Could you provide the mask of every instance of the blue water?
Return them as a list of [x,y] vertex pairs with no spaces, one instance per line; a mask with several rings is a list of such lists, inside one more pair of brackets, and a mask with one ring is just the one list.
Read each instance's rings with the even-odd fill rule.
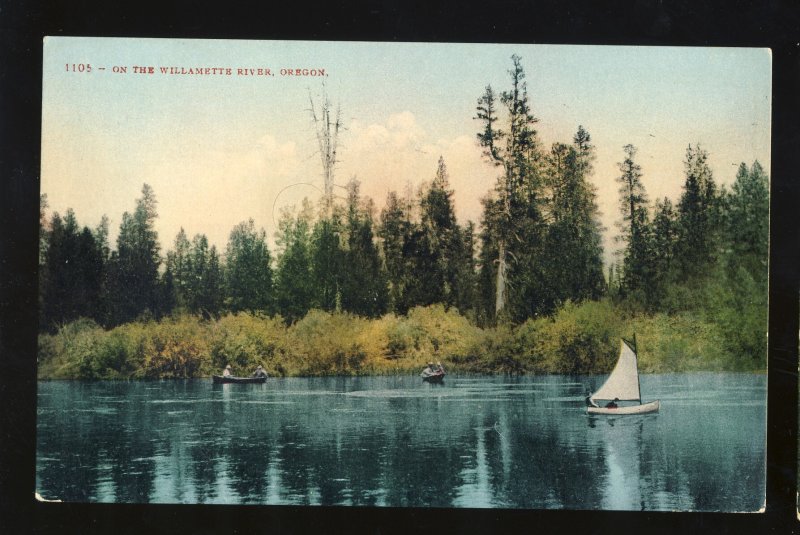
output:
[[508,377],[483,376],[447,377],[444,385],[423,384],[418,377],[312,378],[269,379],[265,385],[212,385],[210,380],[142,382],[39,382],[36,484],[44,498],[92,502],[272,504],[562,509],[756,511],[765,505],[766,376],[745,374],[672,374],[641,376],[644,400],[661,399],[660,413],[635,416],[587,416],[583,403],[584,390],[596,388],[604,377],[544,376]]

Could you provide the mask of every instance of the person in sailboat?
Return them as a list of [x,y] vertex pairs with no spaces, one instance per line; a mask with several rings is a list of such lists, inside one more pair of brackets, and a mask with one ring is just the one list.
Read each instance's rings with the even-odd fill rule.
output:
[[619,398],[615,397],[614,400],[613,400],[609,402],[605,405],[605,408],[618,408],[618,404],[617,403],[619,400]]

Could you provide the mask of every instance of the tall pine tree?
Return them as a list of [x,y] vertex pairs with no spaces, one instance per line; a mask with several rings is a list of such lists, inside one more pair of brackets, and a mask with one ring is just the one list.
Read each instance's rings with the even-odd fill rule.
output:
[[193,238],[188,259],[188,277],[186,288],[187,307],[190,312],[203,315],[203,317],[208,318],[216,316],[221,309],[223,297],[223,280],[219,257],[215,246],[209,246],[207,237],[201,233]]
[[109,287],[112,314],[111,323],[116,324],[130,321],[146,312],[153,314],[158,307],[159,295],[159,279],[158,272],[161,261],[159,254],[160,248],[154,225],[157,214],[156,210],[157,202],[154,192],[148,184],[143,184],[141,199],[137,199],[134,214],[124,213],[117,242],[117,254],[112,257],[111,281]]
[[659,302],[664,297],[669,285],[675,283],[675,273],[674,264],[677,235],[677,217],[670,198],[665,197],[661,200],[656,200],[655,211],[651,228],[652,259],[651,263],[653,287],[650,293],[650,299],[654,304]]
[[684,164],[686,177],[678,207],[678,232],[676,248],[676,262],[679,272],[677,277],[681,280],[691,280],[702,276],[713,263],[716,257],[715,249],[718,239],[716,195],[716,185],[711,171],[707,163],[708,153],[697,145],[693,148],[690,144],[687,149]]
[[769,242],[769,187],[768,178],[759,162],[755,161],[748,171],[744,162],[740,165],[728,200],[727,239],[730,244],[732,262],[742,266],[760,283],[766,283]]
[[[519,56],[512,55],[513,68],[509,72],[511,79],[511,88],[501,93],[500,100],[507,113],[507,130],[497,128],[496,97],[490,86],[478,102],[476,119],[480,120],[483,126],[477,137],[484,150],[484,155],[492,164],[502,167],[503,172],[498,178],[494,193],[497,202],[484,203],[485,209],[492,209],[494,213],[484,212],[483,225],[487,229],[486,237],[494,242],[491,249],[495,251],[493,292],[495,296],[494,314],[497,318],[505,313],[513,319],[522,320],[531,313],[531,303],[535,300],[541,281],[540,255],[543,227],[541,216],[541,184],[537,166],[540,155],[537,133],[534,127],[537,121],[530,108],[524,70]],[[515,287],[514,295],[509,295],[508,287]],[[510,303],[512,311],[505,311]]]
[[642,169],[634,160],[637,150],[633,145],[629,144],[624,147],[625,158],[618,166],[622,174],[616,179],[620,184],[620,207],[622,218],[620,239],[626,244],[622,252],[623,260],[620,293],[642,302],[650,288],[651,265],[649,235],[649,220],[647,208],[647,195],[641,180],[642,176]]
[[411,232],[412,222],[403,202],[394,191],[389,191],[385,205],[381,212],[378,234],[381,240],[389,288],[389,309],[398,314],[404,314],[408,311],[407,288],[410,282],[405,254],[407,242]]
[[359,194],[359,183],[354,179],[348,183],[347,220],[347,248],[344,258],[346,268],[342,272],[342,309],[355,314],[370,317],[378,317],[388,310],[388,282],[374,239],[372,228],[373,224],[371,211],[363,206]]
[[345,252],[342,247],[341,240],[343,233],[340,208],[331,206],[325,215],[315,223],[311,238],[311,274],[313,281],[315,306],[327,311],[332,311],[340,308],[342,278],[347,267],[345,261]]
[[58,213],[53,214],[49,227],[47,246],[43,260],[41,328],[52,329],[63,323],[71,321],[80,317],[91,318],[101,321],[104,262],[102,249],[91,230],[87,227],[80,228],[72,208],[68,209],[63,219]]
[[427,234],[426,241],[430,247],[429,253],[435,269],[428,276],[433,279],[438,290],[433,298],[449,307],[457,305],[459,292],[458,283],[459,264],[464,261],[462,234],[456,221],[452,197],[453,193],[449,185],[449,177],[444,160],[440,155],[436,174],[430,186],[423,194],[420,201],[422,230]]
[[279,249],[278,266],[276,275],[275,290],[277,305],[277,310],[288,322],[292,323],[300,319],[312,308],[314,301],[314,287],[311,266],[310,223],[311,219],[311,206],[306,199],[300,212],[296,215],[287,210],[282,213],[276,238],[276,243]]
[[233,312],[244,311],[270,313],[273,309],[274,292],[271,257],[266,240],[266,234],[263,229],[256,231],[254,222],[252,218],[235,226],[230,233],[225,255],[226,260],[224,274],[226,307]]
[[598,299],[605,289],[602,261],[601,227],[596,200],[595,188],[589,181],[594,153],[590,135],[581,125],[573,139],[573,145],[554,144],[548,162],[550,198],[549,209],[549,221],[544,256],[547,267],[546,280],[551,299],[545,311],[549,313],[566,300]]
[[170,300],[174,300],[175,305],[180,309],[186,309],[188,302],[188,294],[191,275],[190,268],[190,259],[191,243],[188,238],[184,229],[181,228],[176,236],[172,250],[167,252],[164,283],[171,287],[170,294]]

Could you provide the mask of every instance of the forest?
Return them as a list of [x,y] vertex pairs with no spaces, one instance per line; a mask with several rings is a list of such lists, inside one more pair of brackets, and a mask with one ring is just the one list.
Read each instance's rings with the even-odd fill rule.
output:
[[594,153],[591,135],[580,125],[571,140],[545,147],[540,139],[519,56],[513,56],[507,89],[497,92],[490,86],[475,100],[476,141],[498,176],[482,198],[483,212],[479,222],[457,222],[447,163],[442,158],[414,194],[390,192],[381,208],[360,193],[358,180],[349,180],[344,199],[334,198],[327,187],[320,199],[282,210],[270,251],[266,232],[247,217],[231,230],[224,252],[200,233],[190,238],[182,228],[164,250],[154,229],[158,214],[157,193],[145,183],[130,212],[124,212],[114,248],[109,242],[109,221],[105,217],[95,229],[80,225],[74,211],[48,214],[47,194],[40,195],[39,297],[40,325],[38,364],[40,378],[120,379],[210,376],[229,363],[242,374],[261,363],[271,375],[379,374],[416,372],[429,360],[440,360],[451,371],[469,373],[607,373],[613,365],[620,336],[638,335],[642,372],[713,370],[764,371],[766,364],[769,204],[769,178],[759,162],[740,163],[730,188],[718,185],[701,144],[688,144],[684,157],[683,187],[679,198],[648,198],[634,145],[619,148],[618,254],[614,263],[604,268],[601,224],[592,180]]

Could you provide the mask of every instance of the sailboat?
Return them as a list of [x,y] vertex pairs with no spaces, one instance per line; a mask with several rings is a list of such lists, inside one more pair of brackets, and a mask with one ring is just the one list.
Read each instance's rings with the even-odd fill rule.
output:
[[[660,400],[645,403],[641,403],[640,387],[637,360],[635,334],[632,343],[622,338],[620,353],[617,363],[606,381],[597,392],[590,394],[587,398],[587,413],[592,414],[626,415],[658,412],[660,405]],[[635,401],[640,405],[635,405],[608,407],[598,405],[594,400]]]

